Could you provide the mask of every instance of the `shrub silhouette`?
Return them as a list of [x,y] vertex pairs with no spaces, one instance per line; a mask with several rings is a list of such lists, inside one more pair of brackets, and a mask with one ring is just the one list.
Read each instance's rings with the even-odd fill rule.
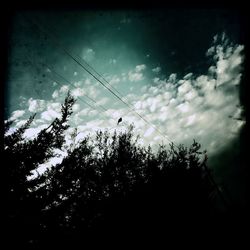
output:
[[[200,229],[204,228],[220,214],[215,199],[218,195],[207,169],[205,152],[200,152],[200,145],[196,141],[188,148],[181,145],[177,147],[172,143],[169,147],[161,145],[156,153],[150,146],[146,148],[138,145],[138,137],[134,137],[132,125],[125,133],[110,133],[101,131],[97,132],[94,141],[87,136],[78,143],[67,148],[67,155],[60,163],[48,169],[42,174],[32,179],[27,179],[39,165],[49,160],[54,154],[54,149],[61,149],[64,144],[64,132],[69,128],[67,124],[69,117],[72,113],[72,107],[75,101],[69,92],[61,109],[61,117],[54,120],[49,127],[41,131],[35,139],[23,140],[22,136],[34,119],[34,115],[21,127],[10,135],[5,134],[4,143],[4,154],[6,163],[8,183],[7,187],[8,199],[8,235],[19,245],[33,248],[44,247],[51,243],[57,246],[71,246],[76,243],[84,246],[88,243],[94,244],[96,240],[100,238],[113,240],[118,239],[123,240],[144,238],[162,234],[170,239],[175,233],[182,234],[188,234],[188,225],[193,224]],[[6,124],[7,131],[10,124]]]

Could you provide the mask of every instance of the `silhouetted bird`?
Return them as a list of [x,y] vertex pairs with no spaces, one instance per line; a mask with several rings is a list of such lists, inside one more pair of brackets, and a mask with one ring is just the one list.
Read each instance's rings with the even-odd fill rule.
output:
[[120,117],[118,120],[117,125],[121,122],[122,122],[122,118]]

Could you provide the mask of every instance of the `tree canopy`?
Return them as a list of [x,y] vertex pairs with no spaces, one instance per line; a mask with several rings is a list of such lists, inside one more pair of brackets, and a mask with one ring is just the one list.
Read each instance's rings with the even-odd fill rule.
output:
[[[154,152],[151,147],[143,147],[138,144],[138,138],[134,134],[132,125],[125,133],[115,132],[111,134],[107,131],[98,131],[94,139],[87,136],[79,142],[63,148],[65,140],[65,132],[69,127],[68,122],[75,100],[69,92],[61,108],[61,117],[56,119],[46,128],[40,131],[34,139],[24,140],[23,135],[35,119],[35,115],[31,116],[25,124],[11,134],[5,133],[4,140],[4,148],[5,166],[7,170],[8,218],[8,228],[7,233],[13,243],[34,249],[52,244],[56,246],[71,246],[75,244],[85,245],[87,242],[93,244],[100,238],[127,240],[133,238],[137,239],[150,237],[163,234],[170,239],[175,234],[188,234],[190,224],[202,229],[210,224],[221,215],[221,203],[217,187],[207,166],[207,159],[206,152],[201,152],[201,145],[195,141],[188,147],[181,145],[160,145],[158,151]],[[62,149],[67,152],[61,163],[55,165],[33,178],[29,178],[38,167],[49,160],[55,153],[54,149]],[[11,122],[7,122],[5,131],[7,132]],[[77,135],[76,131],[72,136],[74,141]]]

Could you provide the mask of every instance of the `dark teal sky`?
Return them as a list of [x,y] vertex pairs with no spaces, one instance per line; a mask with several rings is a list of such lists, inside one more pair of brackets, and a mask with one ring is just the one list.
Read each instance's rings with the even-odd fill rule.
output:
[[[154,128],[147,125],[119,101],[62,51],[61,46],[88,63],[125,97],[124,99],[141,115],[160,130],[165,135],[176,143],[190,144],[194,138],[200,142],[203,148],[208,150],[210,162],[216,174],[229,185],[236,201],[244,192],[244,184],[241,171],[243,164],[241,151],[244,144],[240,144],[245,134],[245,122],[236,119],[242,116],[243,110],[239,96],[240,91],[244,94],[243,81],[245,74],[243,64],[247,47],[244,40],[246,25],[242,23],[242,13],[232,9],[180,9],[173,9],[132,11],[134,10],[113,10],[43,11],[17,12],[14,16],[9,40],[8,77],[5,90],[5,118],[10,117],[16,120],[14,127],[19,127],[32,113],[37,112],[36,120],[26,135],[30,138],[59,115],[60,106],[69,88],[78,98],[77,104],[74,108],[74,113],[70,121],[72,128],[76,127],[80,133],[78,139],[99,129],[126,129],[129,124],[134,123],[136,133],[141,135],[141,143],[155,145],[162,142],[169,143]],[[109,112],[102,112],[82,94],[87,94]],[[44,63],[71,82],[73,87],[49,70]],[[95,111],[85,105],[83,101],[87,101],[96,107]],[[117,124],[118,117],[123,117],[123,121],[118,128]],[[70,131],[67,131],[67,142],[70,142]],[[63,158],[50,161],[56,163]]]
[[[14,23],[11,42],[10,63],[10,80],[7,86],[9,104],[7,106],[8,114],[18,108],[19,96],[42,98],[47,98],[51,91],[51,83],[44,75],[28,63],[27,55],[37,61],[46,61],[61,72],[66,65],[67,69],[63,71],[65,76],[70,78],[77,68],[58,48],[54,46],[52,40],[45,33],[41,33],[32,22],[34,21],[49,29],[57,36],[58,41],[62,42],[66,48],[79,55],[83,55],[84,51],[90,48],[94,51],[94,57],[85,57],[97,71],[105,74],[119,74],[130,70],[137,65],[144,64],[152,68],[160,65],[162,77],[167,77],[172,73],[176,73],[180,78],[191,71],[195,74],[205,73],[210,62],[204,59],[204,55],[211,44],[212,38],[217,33],[226,32],[232,42],[238,43],[240,39],[240,26],[239,15],[236,11],[216,10],[201,10],[179,9],[175,10],[133,11],[107,10],[59,12],[51,11],[41,12],[17,13]],[[79,72],[76,78],[80,79],[84,74]],[[108,63],[112,59],[116,59],[116,64]],[[127,92],[121,84],[118,89]],[[152,84],[146,81],[142,84]]]
[[[14,114],[17,109],[23,113],[22,119],[27,119],[32,112],[37,112],[41,124],[45,121],[49,122],[59,104],[63,101],[66,90],[70,89],[84,101],[78,99],[78,107],[75,120],[72,125],[77,126],[96,121],[95,126],[100,120],[100,109],[92,112],[93,116],[88,115],[87,107],[83,102],[87,100],[83,92],[93,99],[105,108],[109,110],[106,115],[126,116],[129,112],[128,108],[69,57],[65,50],[89,64],[123,95],[128,103],[137,109],[139,113],[155,125],[171,131],[170,138],[180,137],[179,130],[183,131],[184,141],[198,134],[201,139],[205,129],[203,124],[215,125],[212,120],[205,122],[207,117],[214,116],[219,113],[223,114],[223,122],[227,124],[228,116],[239,116],[242,111],[237,109],[240,103],[239,94],[243,57],[242,31],[240,15],[237,11],[217,9],[160,9],[139,11],[127,10],[45,11],[20,11],[14,16],[10,41],[8,81],[6,91],[7,102],[5,108],[6,117]],[[136,122],[140,128],[137,133],[154,133],[132,117],[127,116],[127,123]],[[217,135],[222,127],[215,128],[216,132],[208,147],[215,148]],[[228,124],[230,133],[236,133],[238,124]],[[221,85],[216,92],[214,84]],[[196,124],[196,132],[194,133],[192,124]],[[109,121],[110,126],[116,123]],[[221,136],[229,132],[225,130]],[[64,78],[58,77],[57,73]]]

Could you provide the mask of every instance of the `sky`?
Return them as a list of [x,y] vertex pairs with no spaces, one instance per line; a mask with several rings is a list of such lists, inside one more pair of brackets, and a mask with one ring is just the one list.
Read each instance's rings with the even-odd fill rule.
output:
[[[34,11],[16,13],[13,21],[10,39],[8,78],[5,96],[5,119],[16,120],[10,132],[21,126],[33,113],[37,113],[35,120],[25,134],[25,138],[32,138],[42,129],[48,126],[55,118],[60,116],[60,107],[69,89],[77,99],[70,121],[71,128],[66,133],[67,143],[71,144],[71,135],[76,127],[78,141],[88,134],[92,135],[98,130],[125,131],[131,123],[135,126],[134,133],[140,135],[139,144],[155,146],[163,143],[167,144],[171,141],[177,145],[181,143],[188,146],[195,139],[207,150],[210,157],[235,144],[245,123],[242,119],[243,108],[239,95],[244,67],[245,44],[241,41],[242,30],[238,11],[218,9],[189,9],[139,10],[93,10],[77,11]],[[111,89],[112,93],[74,61],[70,55],[84,65],[88,64],[103,77],[102,82]],[[60,162],[64,154],[61,150],[62,157],[54,157],[50,164]],[[114,93],[120,97],[127,105],[118,100]],[[117,121],[122,116],[122,122],[117,125]]]

